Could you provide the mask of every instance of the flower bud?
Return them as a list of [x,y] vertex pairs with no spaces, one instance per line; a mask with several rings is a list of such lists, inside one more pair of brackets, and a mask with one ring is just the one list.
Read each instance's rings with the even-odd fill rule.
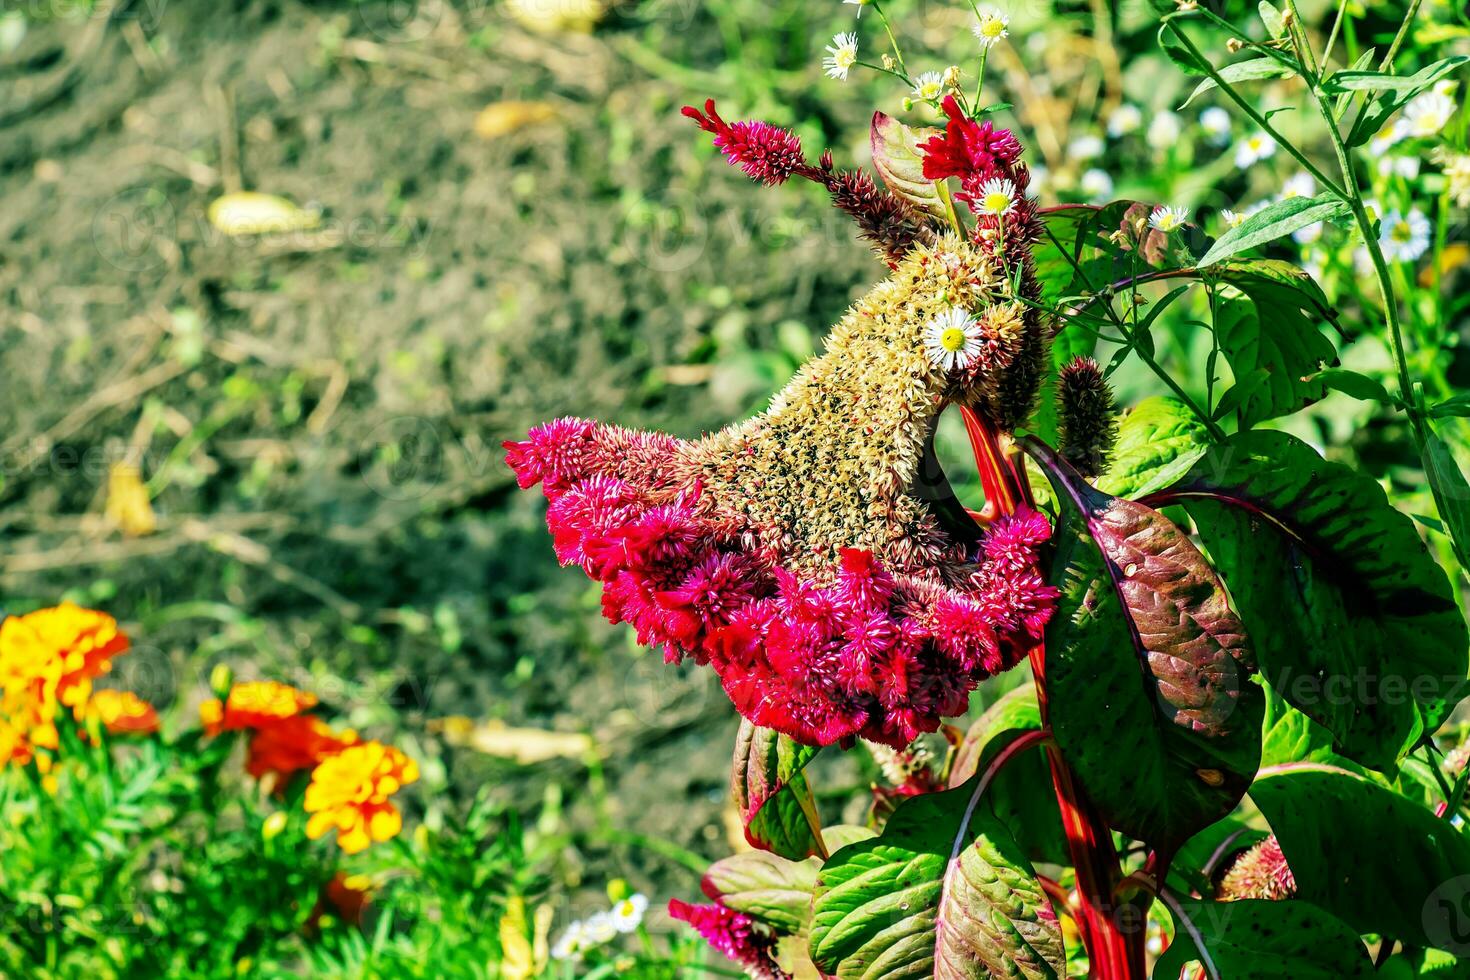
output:
[[263,823],[261,831],[262,838],[267,841],[272,840],[283,832],[288,822],[288,815],[283,811],[277,811],[268,816]]
[[1089,357],[1077,357],[1060,371],[1058,380],[1059,450],[1085,477],[1097,477],[1106,470],[1108,457],[1116,438],[1117,430],[1112,393],[1097,362]]
[[222,662],[215,665],[210,674],[209,682],[211,690],[221,699],[225,699],[228,695],[233,683],[233,673],[228,664]]

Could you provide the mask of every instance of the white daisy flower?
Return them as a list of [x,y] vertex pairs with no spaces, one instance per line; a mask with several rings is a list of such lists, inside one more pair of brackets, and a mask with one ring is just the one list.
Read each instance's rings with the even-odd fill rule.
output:
[[1093,201],[1103,201],[1108,199],[1113,195],[1114,184],[1112,179],[1108,173],[1102,169],[1092,168],[1083,173],[1080,180],[1080,191]]
[[872,1],[870,0],[843,0],[843,4],[850,4],[858,7],[857,16],[860,17],[863,7]]
[[608,914],[615,929],[620,933],[627,934],[636,931],[642,922],[648,906],[648,899],[643,894],[634,894],[615,904]]
[[1011,180],[1004,178],[992,178],[983,182],[975,202],[977,209],[984,214],[998,216],[1008,213],[1016,202],[1016,188]]
[[943,95],[944,91],[943,75],[935,70],[921,74],[918,78],[914,90],[914,95],[924,101],[936,101]]
[[1143,120],[1142,112],[1138,107],[1130,104],[1125,104],[1120,106],[1110,114],[1107,124],[1107,131],[1110,136],[1116,138],[1135,131],[1141,127]]
[[1395,210],[1387,213],[1382,221],[1379,243],[1386,260],[1412,262],[1422,256],[1429,247],[1431,235],[1431,223],[1421,210],[1413,207],[1406,216]]
[[1439,91],[1430,91],[1417,96],[1406,105],[1403,111],[1403,119],[1406,129],[1407,135],[1420,138],[1437,136],[1449,123],[1458,107],[1449,95]]
[[951,308],[930,321],[924,330],[924,347],[931,364],[947,371],[971,365],[981,352],[983,336],[980,323],[965,310],[958,308]]
[[1182,129],[1179,117],[1172,111],[1164,110],[1154,115],[1146,132],[1145,139],[1149,146],[1157,150],[1164,150],[1175,143],[1181,135]]
[[1422,161],[1416,156],[1380,156],[1377,163],[1377,171],[1382,176],[1397,176],[1411,181],[1419,176]]
[[1273,138],[1262,132],[1257,132],[1247,137],[1237,145],[1234,162],[1237,167],[1242,169],[1273,156],[1276,151],[1277,146]]
[[559,937],[549,952],[552,958],[559,961],[580,960],[583,954],[591,945],[588,941],[583,923],[578,921],[571,924]]
[[972,32],[980,42],[982,47],[987,49],[995,45],[1008,36],[1009,21],[1007,17],[994,9],[986,9],[980,13],[976,22],[972,27]]
[[846,81],[850,71],[857,61],[858,38],[854,32],[835,34],[831,45],[827,47],[828,56],[822,61],[827,75],[837,80]]
[[1201,127],[1212,144],[1221,145],[1228,142],[1232,129],[1232,122],[1229,113],[1221,107],[1217,106],[1207,107],[1201,114],[1199,118]]
[[1243,212],[1237,212],[1230,209],[1221,209],[1220,216],[1226,228],[1235,228],[1240,226],[1250,216]]
[[1149,218],[1148,223],[1150,227],[1167,234],[1179,229],[1188,222],[1189,214],[1188,209],[1181,207],[1159,206],[1154,209]]
[[1399,119],[1386,126],[1371,138],[1368,145],[1370,155],[1376,157],[1382,155],[1391,147],[1404,139],[1408,137],[1408,129],[1403,119]]
[[615,939],[619,931],[616,926],[613,916],[606,912],[599,912],[588,918],[583,924],[583,930],[586,941],[592,945],[602,945]]
[[1316,186],[1314,178],[1309,174],[1304,172],[1294,175],[1283,182],[1279,200],[1286,200],[1301,197],[1313,197],[1316,192]]
[[1068,155],[1075,160],[1089,160],[1101,156],[1104,151],[1104,143],[1100,136],[1090,134],[1085,134],[1074,139],[1068,146]]

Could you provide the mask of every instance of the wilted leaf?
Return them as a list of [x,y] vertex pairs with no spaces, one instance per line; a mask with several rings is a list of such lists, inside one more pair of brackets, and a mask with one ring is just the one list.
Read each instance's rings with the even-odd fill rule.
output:
[[110,468],[108,476],[108,491],[105,506],[105,515],[124,535],[132,537],[144,536],[153,533],[157,526],[156,516],[151,506],[150,497],[137,466],[130,463],[118,462]]
[[1152,508],[1096,491],[1051,450],[1034,443],[1030,446],[1071,508],[1058,534],[1054,577],[1064,592],[1047,633],[1047,670],[1053,731],[1089,796],[1114,828],[1166,851],[1230,811],[1241,798],[1258,766],[1263,699],[1260,689],[1248,679],[1254,668],[1243,627],[1229,605],[1220,579],[1183,532]]
[[802,771],[819,750],[742,719],[736,740],[732,773],[732,797],[744,820],[746,838],[752,846],[795,860],[827,852],[815,803]]
[[1153,506],[1182,503],[1198,525],[1200,536],[1224,574],[1268,680],[1290,703],[1331,730],[1342,754],[1372,768],[1392,767],[1420,736],[1437,728],[1460,693],[1467,669],[1467,630],[1445,572],[1432,560],[1409,519],[1391,507],[1377,482],[1342,465],[1325,461],[1308,445],[1282,432],[1259,431],[1239,434],[1201,460],[1179,484],[1146,498]]
[[287,199],[271,194],[241,191],[225,194],[211,203],[207,212],[208,219],[217,230],[226,235],[251,235],[280,234],[314,228],[320,223],[320,213],[302,209]]
[[1007,828],[988,813],[971,809],[975,786],[911,798],[898,807],[880,837],[841,848],[830,857],[820,872],[813,909],[810,943],[813,961],[824,972],[845,980],[901,980],[905,978],[982,978],[1005,976],[1052,980],[1066,972],[1061,933],[1053,909]]
[[938,133],[932,129],[912,129],[896,119],[881,112],[875,112],[872,121],[870,139],[874,166],[890,192],[941,221],[948,221],[949,213],[936,183],[924,176],[919,143]]
[[588,33],[600,22],[607,12],[606,0],[506,0],[505,5],[513,18],[524,26],[540,33]]
[[521,101],[502,101],[489,104],[478,113],[474,122],[474,133],[485,140],[495,139],[526,127],[556,119],[557,108],[549,102]]
[[589,735],[581,733],[564,733],[538,729],[509,727],[497,720],[479,723],[462,716],[450,716],[430,723],[430,730],[440,732],[448,744],[470,748],[494,757],[510,759],[521,765],[531,765],[557,758],[584,759],[593,749],[595,744]]
[[1360,937],[1339,919],[1305,902],[1252,900],[1228,902],[1179,901],[1172,911],[1176,937],[1155,966],[1154,977],[1178,977],[1188,962],[1201,962],[1209,980],[1338,980],[1376,976]]

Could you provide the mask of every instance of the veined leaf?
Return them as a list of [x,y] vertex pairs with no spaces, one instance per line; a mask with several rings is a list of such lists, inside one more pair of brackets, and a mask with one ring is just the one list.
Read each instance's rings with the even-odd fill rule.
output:
[[846,980],[902,980],[924,978],[982,980],[996,975],[1051,980],[1066,973],[1061,931],[1050,904],[1008,829],[991,815],[974,805],[980,786],[968,785],[956,789],[912,798],[898,806],[880,837],[838,849],[821,869],[813,905],[810,946],[813,961],[824,973]]
[[1342,368],[1329,368],[1318,373],[1316,380],[1321,380],[1328,388],[1341,392],[1359,400],[1376,402],[1392,407],[1398,404],[1397,399],[1388,392],[1381,382],[1358,372]]
[[[1274,78],[1286,77],[1292,74],[1291,69],[1276,58],[1262,57],[1224,66],[1219,69],[1219,75],[1228,83]],[[1218,83],[1212,78],[1206,78],[1200,82],[1178,110],[1182,110],[1201,95],[1216,88]]]
[[913,130],[900,121],[881,112],[875,112],[872,120],[870,140],[874,165],[887,188],[895,195],[941,221],[949,221],[949,212],[936,183],[924,176],[919,143],[938,133],[933,129]]
[[1211,438],[1203,423],[1181,402],[1170,397],[1156,396],[1142,401],[1123,417],[1107,473],[1098,481],[1097,486],[1103,492],[1122,497],[1138,497],[1168,486],[1180,479],[1208,449]]
[[1429,555],[1409,518],[1392,508],[1378,483],[1340,464],[1327,462],[1306,444],[1283,432],[1258,431],[1238,434],[1200,460],[1180,484],[1146,498],[1154,506],[1183,503],[1198,526],[1200,535],[1227,581],[1269,682],[1287,701],[1332,731],[1340,753],[1372,769],[1392,768],[1420,736],[1437,728],[1461,694],[1467,671],[1467,629],[1446,575]]
[[1152,508],[1094,490],[1052,451],[1033,442],[1030,447],[1075,509],[1058,532],[1054,574],[1064,592],[1047,632],[1047,670],[1053,732],[1091,799],[1114,828],[1167,852],[1233,809],[1244,794],[1259,764],[1262,691],[1248,679],[1254,668],[1245,633],[1214,570],[1179,528]]
[[[794,861],[768,851],[755,850],[734,855],[715,862],[706,872],[702,881],[702,889],[706,895],[728,908],[751,916],[781,933],[792,935],[805,935],[809,924],[812,898],[823,859],[816,856]],[[877,837],[876,833],[864,827],[840,825],[825,829],[824,838],[830,846],[840,846]]]
[[1042,209],[1043,236],[1032,251],[1045,303],[1057,303],[1064,298],[1087,294],[1132,276],[1193,264],[1193,258],[1185,249],[1174,246],[1171,237],[1146,226],[1149,208],[1137,202],[1122,200],[1103,205],[1064,205]]
[[1357,933],[1328,913],[1305,902],[1250,900],[1223,903],[1181,900],[1171,907],[1176,937],[1155,966],[1155,977],[1178,977],[1189,962],[1200,962],[1208,980],[1334,980],[1375,977],[1374,968]]
[[742,719],[736,740],[732,773],[732,797],[744,821],[746,838],[752,846],[795,860],[826,853],[815,803],[802,771],[818,752],[817,748],[801,744],[785,736]]
[[1356,931],[1389,935],[1413,946],[1447,947],[1464,924],[1462,908],[1470,888],[1470,841],[1446,820],[1366,778],[1329,766],[1301,763],[1264,771],[1251,790],[1251,797],[1269,821],[1296,880],[1298,897],[1336,915]]
[[1200,268],[1208,267],[1249,249],[1265,244],[1321,221],[1333,219],[1349,212],[1348,204],[1336,198],[1324,196],[1320,197],[1295,197],[1276,202],[1248,217],[1239,225],[1226,231],[1197,263]]
[[1288,414],[1326,395],[1326,383],[1317,374],[1325,366],[1337,363],[1336,348],[1317,326],[1322,319],[1332,320],[1336,315],[1321,290],[1306,273],[1284,262],[1272,260],[1230,260],[1211,268],[1209,275],[1214,281],[1234,288],[1217,294],[1215,329],[1219,344],[1239,382],[1259,370],[1267,371],[1267,378],[1239,401],[1242,428],[1250,428],[1258,422]]

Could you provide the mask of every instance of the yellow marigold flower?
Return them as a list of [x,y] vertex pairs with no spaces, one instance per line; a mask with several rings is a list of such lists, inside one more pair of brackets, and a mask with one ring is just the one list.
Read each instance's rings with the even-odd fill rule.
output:
[[348,748],[320,763],[315,769],[305,795],[304,807],[311,814],[306,831],[309,838],[318,839],[333,829],[338,830],[338,844],[347,854],[359,853],[371,843],[389,840],[401,832],[402,816],[390,799],[402,786],[417,780],[419,775],[417,764],[400,751],[377,741]]
[[262,728],[299,714],[317,704],[317,696],[276,681],[253,681],[234,684],[223,704],[219,699],[211,699],[200,705],[201,720],[208,734],[215,735],[225,731]]
[[7,698],[27,696],[45,702],[57,702],[70,708],[84,704],[91,692],[91,680],[110,668],[111,659],[129,649],[128,639],[118,629],[115,619],[103,613],[64,603],[58,606],[7,618],[0,625],[0,688]]
[[84,724],[94,718],[110,734],[149,734],[159,731],[159,719],[155,708],[132,692],[113,689],[97,690],[87,703],[76,711],[77,720]]

